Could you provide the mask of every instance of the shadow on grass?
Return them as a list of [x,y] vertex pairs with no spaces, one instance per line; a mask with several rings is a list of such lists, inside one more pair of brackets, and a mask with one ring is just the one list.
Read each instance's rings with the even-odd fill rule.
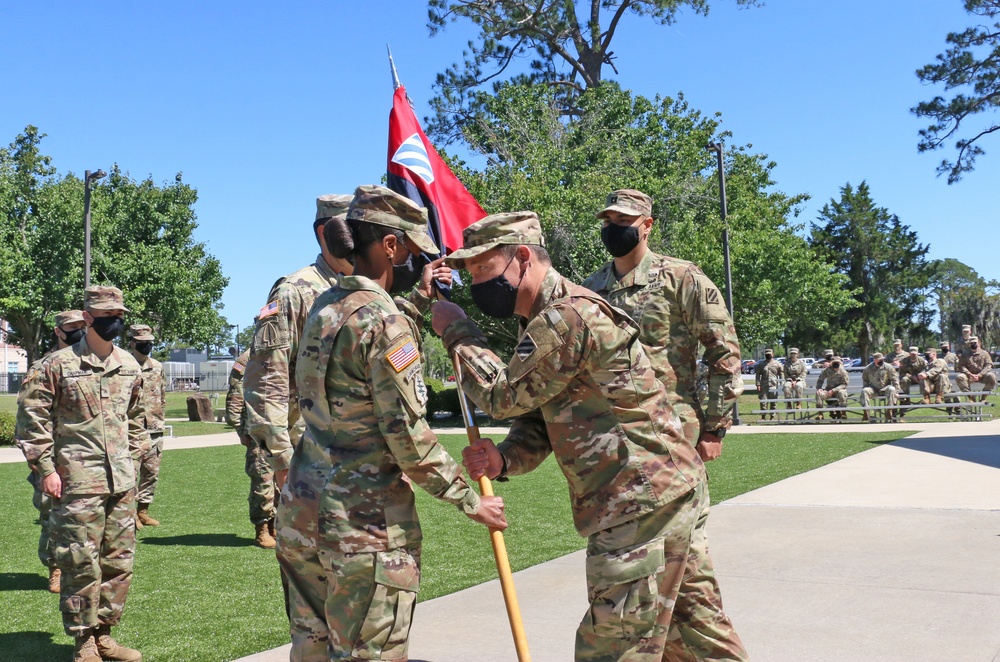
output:
[[[0,591],[37,590],[47,590],[48,586],[47,579],[38,574],[28,573],[0,573]],[[5,650],[0,647],[0,651]]]
[[140,538],[142,544],[170,546],[202,546],[225,547],[241,547],[254,545],[252,539],[238,536],[234,534],[209,533],[207,534],[191,534],[175,536]]
[[0,634],[0,651],[2,651],[3,659],[10,660],[68,660],[72,657],[73,645],[68,643],[57,643],[52,640],[56,637],[68,642],[68,638],[48,632],[33,631],[28,632],[4,633]]

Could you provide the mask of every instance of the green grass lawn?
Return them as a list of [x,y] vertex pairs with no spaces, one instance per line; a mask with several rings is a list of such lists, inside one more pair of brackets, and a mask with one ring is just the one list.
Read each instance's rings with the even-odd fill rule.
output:
[[[124,644],[140,648],[147,662],[229,660],[287,643],[288,635],[277,568],[273,553],[254,547],[246,500],[248,481],[243,472],[243,447],[236,446],[170,451],[163,459],[160,482],[151,513],[163,522],[158,528],[147,527],[138,534],[135,574],[122,625],[114,631]],[[0,585],[7,607],[0,625],[0,658],[14,660],[69,660],[72,641],[62,633],[57,597],[46,592],[45,572],[36,557],[38,527],[23,464],[0,464],[0,512],[5,513],[6,535],[0,537]],[[727,437],[724,457],[710,464],[713,503],[910,434],[903,430],[880,434],[852,433],[787,435],[762,433]],[[573,529],[565,481],[551,458],[533,473],[494,486],[505,499],[510,527],[505,537],[514,571],[581,549],[585,543]],[[495,578],[495,569],[487,533],[451,507],[440,503],[418,490],[417,499],[425,536],[420,600],[437,597]],[[466,442],[462,435],[445,435],[440,439],[456,457]]]

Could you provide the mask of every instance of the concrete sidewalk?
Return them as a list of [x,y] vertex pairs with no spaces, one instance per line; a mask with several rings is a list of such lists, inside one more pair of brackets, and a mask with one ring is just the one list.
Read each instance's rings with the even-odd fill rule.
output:
[[[846,662],[997,662],[1000,654],[1000,421],[985,423],[929,424],[888,428],[923,429],[918,434],[737,497],[714,507],[709,525],[713,556],[729,613],[754,660],[770,662],[813,661]],[[410,661],[444,662],[457,661],[501,662],[516,660],[498,583],[494,581],[418,605],[411,634]],[[583,551],[516,573],[515,580],[531,653],[535,662],[572,661],[574,631],[586,608]],[[288,659],[288,646],[248,657],[242,661],[271,662]]]

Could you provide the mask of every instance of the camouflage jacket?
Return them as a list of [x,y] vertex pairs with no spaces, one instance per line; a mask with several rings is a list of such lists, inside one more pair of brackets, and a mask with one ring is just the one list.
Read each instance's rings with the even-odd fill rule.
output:
[[685,440],[669,396],[645,354],[636,322],[590,291],[572,283],[550,267],[542,283],[528,321],[523,320],[518,344],[508,365],[489,349],[482,333],[471,319],[458,320],[447,328],[443,341],[458,357],[463,367],[461,381],[466,394],[490,416],[500,419],[516,417],[505,440],[499,446],[510,475],[524,474],[536,468],[551,452],[568,480],[575,527],[583,537],[635,518],[690,491],[705,475],[705,468],[693,446]]
[[908,353],[905,358],[900,361],[899,372],[901,378],[906,375],[915,376],[925,371],[927,367],[927,361],[920,355],[913,359]]
[[937,358],[932,361],[928,361],[925,370],[925,376],[929,379],[934,379],[943,373],[943,374],[947,376],[949,369],[948,365],[943,358]]
[[400,312],[388,294],[371,279],[345,275],[338,285],[319,297],[302,333],[296,377],[302,415],[308,426],[292,458],[288,480],[294,495],[287,506],[292,509],[297,501],[319,499],[318,539],[345,552],[374,552],[410,546],[421,540],[412,484],[416,484],[431,495],[473,514],[479,507],[479,495],[465,482],[461,467],[438,442],[425,420],[427,391],[424,384],[420,342],[414,321]]
[[889,385],[899,388],[899,378],[896,370],[887,359],[880,367],[873,362],[862,371],[862,381],[864,387],[870,387],[880,391]]
[[143,385],[142,392],[144,416],[144,425],[148,431],[163,433],[165,421],[165,382],[162,364],[153,358],[137,352],[130,353],[139,365],[142,372],[142,379]]
[[787,380],[804,380],[808,372],[808,367],[802,359],[799,359],[795,361],[786,361],[783,367],[783,374]]
[[957,370],[970,376],[974,375],[985,374],[992,370],[992,359],[989,352],[979,347],[977,350],[966,349],[962,354],[957,366]]
[[250,352],[249,348],[237,358],[229,374],[229,387],[226,397],[226,422],[235,428],[240,435],[245,434],[245,402],[243,390],[243,377]]
[[52,353],[28,373],[27,386],[19,400],[17,418],[17,437],[30,467],[43,477],[57,471],[62,480],[64,496],[121,494],[135,487],[134,457],[149,444],[142,401],[142,373],[138,364],[126,350],[115,347],[107,359],[102,360],[92,353],[85,338],[75,345]]
[[955,369],[958,359],[957,355],[953,352],[949,352],[940,357],[945,361],[949,367],[949,369]]
[[842,386],[846,388],[850,380],[849,375],[843,367],[836,369],[828,367],[823,370],[819,376],[815,386],[816,390],[824,389],[825,390],[832,390],[838,387]]
[[758,362],[755,367],[755,386],[759,392],[776,389],[779,386],[783,372],[781,364],[776,360],[772,359],[770,362],[764,361]]
[[[641,341],[657,375],[673,398],[676,411],[683,423],[685,436],[692,444],[696,443],[702,430],[728,429],[732,424],[731,410],[743,390],[739,343],[735,328],[718,289],[699,267],[690,262],[647,251],[636,268],[620,279],[616,278],[612,262],[607,263],[585,281],[584,287],[596,292],[613,305],[623,310],[639,323]],[[704,403],[697,393],[697,371],[699,343],[705,347],[703,362],[709,367],[708,395]]]
[[891,352],[886,356],[886,360],[892,363],[897,368],[901,366],[903,360],[909,356],[908,352],[904,350],[899,351],[901,352]]

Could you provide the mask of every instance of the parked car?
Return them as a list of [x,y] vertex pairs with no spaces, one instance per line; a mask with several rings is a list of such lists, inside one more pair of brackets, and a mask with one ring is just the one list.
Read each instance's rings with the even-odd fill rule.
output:
[[747,374],[753,374],[756,364],[756,360],[750,359],[744,359],[741,363],[741,369],[742,373]]
[[811,365],[810,370],[822,370],[827,367],[828,363],[824,358],[820,360],[816,361]]
[[800,359],[806,364],[807,368],[812,368],[814,364],[816,361],[816,359],[812,357],[804,357]]

